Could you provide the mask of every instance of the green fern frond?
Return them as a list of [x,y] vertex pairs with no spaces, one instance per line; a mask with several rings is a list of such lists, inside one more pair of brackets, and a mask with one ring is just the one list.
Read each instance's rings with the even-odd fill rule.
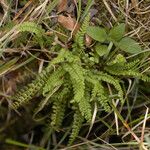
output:
[[74,97],[72,101],[74,103],[78,103],[79,107],[80,110],[82,114],[88,121],[91,120],[91,115],[92,117],[90,105],[88,101],[85,98],[85,91],[84,74],[84,70],[79,64],[75,63],[67,63],[69,64],[64,64],[63,67],[65,71],[69,73],[72,84],[73,85]]
[[111,70],[115,72],[116,72],[116,75],[118,71],[127,70],[138,70],[139,60],[138,58],[137,60],[135,60],[131,62],[122,63],[108,64],[109,65],[105,67],[105,70],[108,71],[110,70],[111,72]]
[[122,64],[121,65],[126,63],[126,58],[121,54],[117,54],[119,55],[115,55],[117,56],[111,61],[106,64],[109,66],[111,66],[115,64],[120,64],[118,65]]
[[43,30],[41,26],[36,24],[37,23],[31,22],[25,22],[21,24],[20,24],[18,28],[20,32],[26,32],[24,31],[36,34],[39,38],[40,37],[43,35],[44,31],[44,28]]
[[99,102],[99,104],[103,107],[106,112],[110,112],[110,107],[108,103],[109,103],[109,99],[106,95],[104,89],[104,88],[100,82],[93,78],[87,77],[86,78],[87,81],[92,83],[93,84],[93,88],[91,94],[92,92],[91,97],[91,101],[95,99]]
[[52,70],[52,68],[47,68],[41,72],[33,82],[29,84],[18,92],[13,96],[12,97],[12,98],[14,101],[12,105],[13,110],[14,109],[19,109],[17,108],[24,104],[27,103],[28,103],[28,101],[32,99],[35,94],[40,91],[41,91],[42,88],[45,84],[48,78],[49,74]]
[[51,116],[51,126],[56,129],[58,129],[61,125],[64,118],[64,116],[66,108],[66,101],[63,101],[63,99],[56,99],[58,100],[54,101],[53,106],[52,105],[53,112]]
[[136,69],[139,64],[140,60],[138,59],[135,60],[131,62],[126,63],[125,66],[126,71],[127,70],[132,69]]
[[142,74],[140,79],[144,81],[145,82],[150,82],[150,77],[146,75],[144,75]]
[[52,67],[50,66],[53,65],[61,63],[65,61],[65,59],[68,55],[68,50],[67,50],[63,48],[62,48],[58,54],[58,56],[51,61],[48,66],[48,67]]
[[19,32],[25,32],[34,33],[35,34],[34,38],[37,42],[38,43],[39,43],[42,48],[43,46],[44,41],[43,37],[47,35],[44,35],[44,31],[45,33],[44,29],[41,29],[43,28],[39,25],[33,22],[25,22],[21,24],[20,24],[18,28]]
[[90,15],[88,14],[85,18],[85,19],[80,29],[77,33],[75,37],[74,43],[75,42],[73,45],[73,47],[76,51],[80,50],[81,51],[82,50],[83,51],[85,47],[84,46],[84,37],[86,33],[87,28],[89,25]]
[[111,76],[106,73],[100,72],[98,72],[96,76],[96,77],[99,81],[103,81],[113,85],[118,92],[118,96],[120,99],[123,104],[124,102],[123,94],[124,96],[124,94],[119,82],[120,81]]
[[77,103],[81,101],[84,96],[85,85],[84,80],[84,73],[83,69],[80,65],[73,63],[66,63],[68,64],[64,64],[63,67],[65,71],[69,73],[73,86],[74,92],[74,98],[72,102],[77,102]]
[[72,144],[78,135],[81,128],[82,124],[84,120],[83,116],[82,115],[78,109],[76,108],[75,112],[74,113],[74,118],[72,128],[72,132],[69,139],[68,146]]
[[54,65],[58,63],[63,62],[65,58],[64,58],[66,53],[67,53],[65,49],[62,49],[56,58],[53,59],[50,63],[47,68],[42,71],[37,77],[36,79],[32,81],[33,82],[27,85],[27,86],[20,90],[12,96],[13,101],[14,99],[12,106],[10,106],[14,109],[18,109],[21,105],[25,105],[24,104],[29,102],[34,96],[37,92],[41,91],[43,87],[47,81],[52,70],[52,65]]
[[90,122],[92,118],[92,114],[91,110],[92,110],[90,103],[84,96],[80,102],[78,102],[79,109],[82,115],[82,117],[83,115],[85,119],[89,122]]
[[113,68],[108,67],[110,68],[105,68],[106,71],[111,74],[117,76],[123,76],[127,77],[127,76],[131,78],[138,78],[144,81],[149,82],[150,81],[150,77],[146,75],[144,75],[138,71],[134,70],[135,69],[125,70],[117,70]]
[[48,92],[53,90],[56,86],[60,86],[63,82],[63,79],[62,78],[65,73],[65,71],[60,67],[51,75],[50,76],[47,81],[43,88],[43,95],[44,95]]

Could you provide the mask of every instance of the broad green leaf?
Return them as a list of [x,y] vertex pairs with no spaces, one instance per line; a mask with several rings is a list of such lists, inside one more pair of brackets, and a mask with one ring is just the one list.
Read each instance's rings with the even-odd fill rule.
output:
[[118,41],[122,39],[125,33],[125,25],[126,24],[123,23],[119,24],[119,25],[112,28],[109,33],[109,38],[113,40]]
[[87,29],[87,34],[92,38],[97,41],[102,42],[103,42],[107,39],[107,35],[105,29],[103,28],[98,27],[94,26],[89,26]]
[[117,45],[120,49],[124,51],[129,53],[134,54],[138,53],[142,51],[140,45],[134,40],[128,37],[126,37],[122,39]]
[[108,52],[108,46],[100,44],[99,42],[97,45],[96,43],[95,50],[99,56],[105,56],[103,55],[108,54],[109,50]]

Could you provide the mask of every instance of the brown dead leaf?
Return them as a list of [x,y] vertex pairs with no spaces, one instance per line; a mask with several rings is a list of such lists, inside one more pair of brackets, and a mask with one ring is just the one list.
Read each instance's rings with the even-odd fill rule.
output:
[[67,0],[59,0],[59,3],[57,9],[59,13],[65,11],[67,8]]
[[88,35],[86,33],[85,38],[85,43],[87,47],[91,47],[90,46],[92,43],[92,38]]
[[72,31],[73,30],[76,23],[76,21],[73,17],[72,19],[71,16],[66,16],[68,17],[61,15],[58,16],[58,21],[62,26],[68,30]]

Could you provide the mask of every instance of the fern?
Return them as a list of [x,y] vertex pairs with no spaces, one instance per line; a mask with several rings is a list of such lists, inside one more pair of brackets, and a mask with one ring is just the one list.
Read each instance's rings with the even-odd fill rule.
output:
[[51,126],[56,129],[58,129],[61,125],[64,118],[64,114],[66,109],[67,100],[69,96],[70,89],[68,83],[66,83],[61,91],[62,92],[57,93],[57,96],[53,104],[53,113],[51,117]]
[[124,69],[128,70],[131,69],[135,69],[133,70],[137,69],[137,67],[139,64],[140,60],[138,59],[135,60],[130,62],[129,62],[125,64]]
[[37,23],[31,22],[25,22],[21,24],[21,26],[20,24],[18,28],[20,32],[25,32],[34,33],[35,34],[35,38],[37,42],[41,45],[42,48],[44,40],[44,38],[43,40],[44,32],[45,32],[44,29],[43,30],[41,26],[36,24]]
[[124,96],[124,94],[122,89],[119,83],[119,80],[116,79],[106,73],[100,72],[95,73],[97,74],[96,77],[99,81],[103,81],[113,85],[118,92],[118,96],[120,99],[123,104],[124,102],[123,94]]
[[[105,70],[109,73],[116,76],[121,76],[128,77],[126,76],[133,78],[138,78],[144,81],[150,82],[148,81],[150,81],[150,77],[149,77],[146,75],[144,75],[137,70],[136,70],[132,68],[128,70],[123,69],[125,70],[123,70],[119,69],[121,70],[116,70],[116,68],[110,67],[106,67]],[[125,65],[126,69],[128,66],[129,69],[131,65],[133,68],[134,63],[135,62],[128,64],[127,63],[127,67]]]
[[135,60],[131,62],[125,62],[127,63],[123,62],[125,63],[117,62],[113,61],[113,62],[107,64],[109,65],[105,67],[105,71],[106,70],[110,71],[108,70],[112,71],[111,70],[113,71],[113,69],[116,73],[116,75],[118,71],[126,70],[124,71],[131,70],[138,70],[139,60],[140,59]]
[[82,67],[76,64],[68,63],[66,64],[64,64],[63,67],[65,71],[69,73],[73,86],[74,90],[74,100],[71,102],[80,102],[80,100],[84,97],[84,93],[85,87],[84,78],[83,74],[84,74]]
[[77,33],[74,40],[75,43],[73,45],[73,49],[77,52],[78,51],[79,52],[83,52],[84,48],[85,48],[84,45],[84,37],[86,33],[87,27],[89,26],[89,22],[90,18],[89,13],[85,18],[85,19],[80,29]]
[[[35,113],[34,116],[42,110],[45,106],[52,107],[52,113],[50,113],[51,123],[50,121],[49,125],[56,130],[61,126],[65,115],[65,111],[68,107],[75,108],[74,113],[74,119],[72,123],[72,133],[71,133],[68,145],[71,145],[79,133],[84,119],[88,122],[90,122],[92,117],[92,112],[94,109],[93,103],[96,103],[102,107],[106,112],[110,112],[111,108],[109,104],[110,102],[110,94],[107,84],[112,84],[112,92],[117,92],[118,96],[122,103],[124,103],[124,93],[120,83],[123,77],[137,78],[146,81],[150,81],[149,75],[140,73],[139,60],[131,60],[129,63],[123,54],[116,54],[112,61],[110,61],[111,57],[107,60],[108,54],[104,57],[98,55],[94,53],[92,49],[85,50],[84,37],[86,33],[87,28],[89,24],[90,18],[88,14],[80,29],[75,36],[73,45],[71,49],[66,49],[62,48],[59,52],[58,49],[54,52],[58,53],[57,57],[53,58],[56,55],[52,55],[52,59],[49,63],[47,67],[38,75],[36,79],[32,81],[32,82],[15,94],[12,98],[14,100],[12,106],[15,110],[21,106],[23,106],[31,100],[37,93],[45,98],[44,100],[40,101]],[[26,31],[32,33],[41,40],[43,39],[44,30],[38,25],[34,23],[30,22],[26,22],[19,26],[19,31],[22,32]],[[55,70],[52,69],[54,66]],[[99,61],[94,61],[97,59]],[[106,41],[105,47],[107,43]]]
[[51,126],[56,129],[57,129],[61,126],[64,116],[64,115],[66,108],[66,103],[65,102],[67,101],[62,101],[62,99],[57,99],[57,101],[54,101],[52,109],[53,109],[53,112],[51,118],[52,122],[51,120]]
[[72,132],[69,139],[68,146],[72,144],[77,136],[78,136],[80,130],[83,122],[84,120],[84,119],[81,114],[81,113],[78,109],[77,107],[74,113],[74,118],[72,128]]
[[25,22],[21,24],[21,26],[20,24],[18,28],[20,32],[26,32],[24,31],[36,34],[39,38],[40,37],[43,35],[44,31],[44,29],[40,28],[42,27],[33,22]]
[[21,107],[19,106],[26,104],[24,103],[28,103],[29,100],[33,98],[33,97],[37,92],[41,91],[42,88],[45,84],[48,78],[49,74],[52,70],[52,68],[46,68],[46,69],[42,71],[43,72],[39,74],[35,80],[33,80],[33,82],[29,84],[18,92],[13,96],[12,97],[12,98],[14,101],[12,105],[13,110],[14,109],[18,109],[18,107]]
[[84,76],[84,71],[81,66],[77,64],[72,63],[68,64],[70,63],[66,64],[64,64],[63,67],[65,71],[69,73],[73,87],[74,93],[74,97],[72,101],[73,103],[77,103],[79,104],[79,108],[83,116],[85,116],[86,120],[91,120],[91,110],[89,102],[87,101],[86,100],[84,96],[85,89]]
[[57,86],[61,85],[63,83],[63,79],[62,78],[65,73],[65,72],[61,67],[57,69],[48,79],[44,87],[43,88],[43,94],[44,96],[47,92],[51,91]]
[[67,57],[69,52],[67,51],[69,50],[67,50],[63,48],[62,48],[58,54],[58,56],[49,63],[48,67],[52,67],[50,66],[52,65],[58,64],[64,62],[66,57]]
[[121,54],[117,54],[119,55],[116,55],[115,59],[114,59],[106,64],[109,66],[111,66],[115,64],[123,65],[127,62],[125,57]]
[[110,112],[110,106],[108,105],[109,101],[109,99],[106,95],[104,89],[104,88],[100,82],[97,82],[97,80],[93,78],[89,77],[86,77],[86,80],[89,82],[93,84],[92,94],[91,97],[91,101],[95,99],[98,100],[99,104],[102,105],[102,106],[106,112]]
[[33,82],[27,85],[27,86],[20,90],[12,96],[13,102],[12,106],[10,106],[14,109],[18,109],[21,105],[25,105],[24,104],[29,102],[34,96],[37,92],[41,91],[43,87],[46,83],[52,70],[52,65],[54,65],[60,62],[64,61],[64,56],[66,55],[64,55],[66,51],[63,49],[62,49],[56,58],[53,59],[50,63],[47,68],[42,71],[37,77],[36,79],[32,81]]

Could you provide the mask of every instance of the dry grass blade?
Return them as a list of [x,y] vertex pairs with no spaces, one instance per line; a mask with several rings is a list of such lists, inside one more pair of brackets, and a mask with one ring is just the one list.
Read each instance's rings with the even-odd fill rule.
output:
[[107,0],[103,0],[103,2],[105,5],[107,9],[111,15],[114,20],[115,20],[116,23],[117,21],[117,19],[113,13],[110,7],[109,8],[109,3],[108,5]]
[[27,10],[27,6],[28,7],[32,4],[33,0],[29,0],[24,7],[20,10],[19,11],[16,15],[13,20],[14,22],[17,18],[18,20],[18,18],[23,12],[23,10],[24,12],[26,8]]
[[97,104],[95,103],[94,111],[93,114],[92,119],[88,133],[87,133],[86,137],[87,139],[91,131],[95,121],[97,112]]
[[144,139],[144,135],[146,123],[148,117],[146,116],[148,116],[149,108],[147,106],[146,110],[145,117],[144,117],[142,130],[141,137],[141,143],[143,143]]

